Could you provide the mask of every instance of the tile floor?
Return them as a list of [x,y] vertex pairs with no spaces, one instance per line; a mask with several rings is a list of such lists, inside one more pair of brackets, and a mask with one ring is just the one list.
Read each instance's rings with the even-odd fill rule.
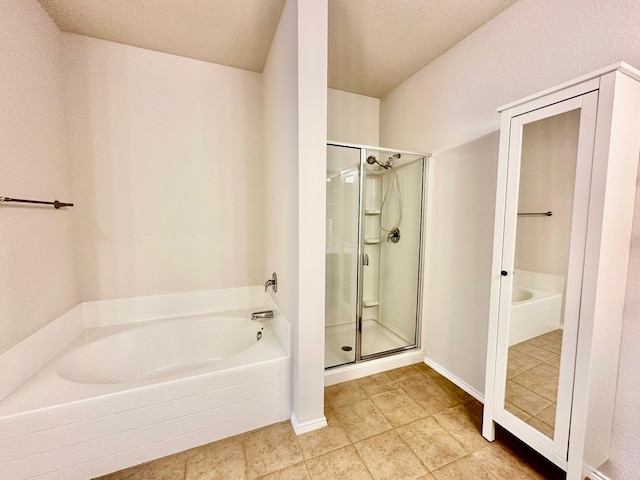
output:
[[475,479],[562,479],[565,475],[529,449],[499,429],[498,440],[490,444],[480,436],[482,405],[424,364],[416,364],[325,388],[325,411],[328,427],[296,437],[288,421],[276,424],[102,477],[101,480],[137,480],[288,479],[393,479],[455,480]]
[[562,330],[559,329],[509,347],[508,361],[506,396],[506,409],[546,435],[553,439],[558,389],[559,367],[562,336]]

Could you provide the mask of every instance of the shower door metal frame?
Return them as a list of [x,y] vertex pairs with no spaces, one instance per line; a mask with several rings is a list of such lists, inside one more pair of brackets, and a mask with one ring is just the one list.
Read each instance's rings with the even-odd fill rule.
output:
[[[423,282],[423,274],[425,254],[424,250],[425,220],[425,200],[427,196],[427,174],[429,154],[370,146],[337,142],[327,142],[327,146],[332,146],[348,148],[356,148],[360,150],[359,187],[358,210],[358,224],[357,228],[358,242],[356,277],[356,293],[355,358],[353,363],[342,364],[324,368],[327,370],[344,366],[394,355],[402,352],[420,348],[422,329],[421,321],[422,315]],[[422,161],[422,171],[421,186],[418,264],[418,274],[416,294],[416,313],[414,335],[414,344],[368,355],[362,356],[363,299],[364,237],[366,164],[367,155],[370,150],[378,152],[397,153],[422,157],[416,161]]]
[[367,150],[364,148],[360,148],[359,202],[358,223],[358,244],[356,286],[356,319],[355,358],[354,363],[362,362],[362,326],[363,304],[363,298],[364,250],[364,223],[365,201],[364,195],[365,191],[366,167],[366,160]]

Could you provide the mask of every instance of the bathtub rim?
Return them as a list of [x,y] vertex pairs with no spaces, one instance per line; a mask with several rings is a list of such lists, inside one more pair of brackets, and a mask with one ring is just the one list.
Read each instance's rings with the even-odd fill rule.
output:
[[531,298],[517,302],[511,302],[511,308],[516,309],[520,307],[524,307],[533,303],[544,300],[557,297],[561,297],[563,293],[557,292],[553,292],[530,287],[524,285],[514,284],[512,288],[518,288],[529,291],[533,294]]

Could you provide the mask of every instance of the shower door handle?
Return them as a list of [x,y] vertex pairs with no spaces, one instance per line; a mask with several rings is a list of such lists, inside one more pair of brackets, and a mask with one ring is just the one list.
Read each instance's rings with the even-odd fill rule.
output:
[[368,266],[369,264],[369,257],[367,253],[363,253],[362,256],[362,262],[363,266]]

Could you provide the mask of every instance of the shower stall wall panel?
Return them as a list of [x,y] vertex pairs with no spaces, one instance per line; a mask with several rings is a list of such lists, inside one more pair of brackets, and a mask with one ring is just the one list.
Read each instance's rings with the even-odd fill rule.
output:
[[[416,311],[418,302],[421,231],[422,185],[422,165],[418,162],[398,168],[396,172],[402,194],[402,206],[401,239],[397,244],[385,240],[381,248],[381,278],[380,283],[385,287],[380,290],[380,322],[386,327],[401,337],[407,342],[414,344],[416,332]],[[388,226],[394,223],[393,219],[382,216],[383,225]]]
[[380,273],[381,231],[380,227],[382,192],[382,179],[378,176],[367,176],[364,183],[365,188],[364,232],[364,243],[365,267],[363,271],[363,307],[362,316],[363,320],[379,321]]

